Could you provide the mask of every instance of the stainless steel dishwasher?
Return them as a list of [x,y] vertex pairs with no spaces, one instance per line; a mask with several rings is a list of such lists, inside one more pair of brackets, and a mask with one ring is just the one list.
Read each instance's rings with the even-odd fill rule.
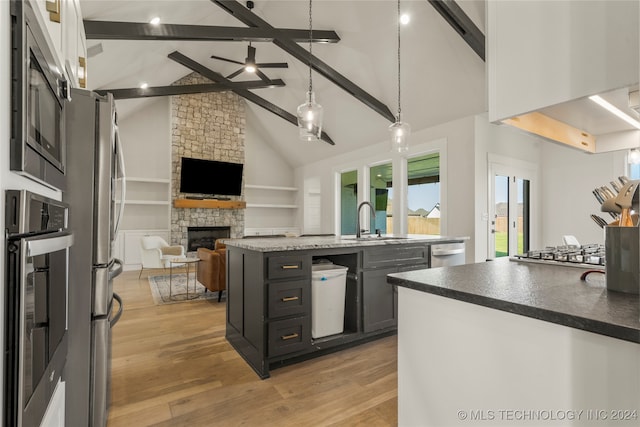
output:
[[459,243],[452,243],[433,245],[431,247],[431,255],[430,264],[431,268],[460,265],[465,264],[465,245],[464,241]]

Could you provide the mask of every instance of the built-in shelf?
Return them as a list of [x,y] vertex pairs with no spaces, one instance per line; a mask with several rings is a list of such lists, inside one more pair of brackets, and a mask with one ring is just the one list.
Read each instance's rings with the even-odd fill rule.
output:
[[[116,183],[117,188],[116,193],[119,199],[123,196],[119,192],[123,184],[126,185],[126,193],[124,197],[124,211],[121,223],[121,229],[131,231],[152,229],[157,230],[168,230],[170,226],[170,213],[171,199],[170,190],[171,184],[170,180],[166,178],[146,177],[135,176],[135,177],[128,176],[123,179],[118,179]],[[115,201],[120,206],[122,206],[122,199]]]
[[[127,205],[162,205],[166,206],[170,205],[168,201],[163,201],[143,200],[126,200],[125,203]],[[118,199],[115,203],[119,204],[122,202]]]
[[209,199],[204,199],[200,200],[196,199],[175,199],[174,202],[174,207],[179,208],[199,208],[222,209],[242,209],[246,207],[246,202],[242,201],[229,201]]
[[295,187],[273,186],[259,185],[249,184],[245,184],[245,189],[259,189],[266,190],[287,191],[296,191],[299,189]]
[[263,204],[247,203],[246,206],[248,208],[278,208],[295,209],[299,207],[297,205],[283,204]]
[[124,179],[128,182],[132,182],[151,183],[164,183],[169,184],[170,180],[166,178],[153,178],[133,177],[127,177]]

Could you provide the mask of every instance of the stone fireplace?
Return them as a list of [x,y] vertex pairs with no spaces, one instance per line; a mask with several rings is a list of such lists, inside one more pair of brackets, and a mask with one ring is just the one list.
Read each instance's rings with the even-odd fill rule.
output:
[[[245,111],[245,101],[233,92],[215,92],[173,96],[171,98],[172,156],[172,201],[185,196],[179,192],[181,165],[181,158],[185,157],[239,163],[244,163],[244,144],[246,116]],[[204,227],[213,228],[226,227],[229,231],[226,237],[237,238],[244,236],[244,209],[199,208],[177,208],[171,204],[171,242],[189,248],[189,229],[195,227]],[[173,83],[183,85],[207,83],[213,83],[195,72]],[[243,196],[230,196],[231,200],[243,200]]]
[[202,248],[214,249],[216,240],[220,238],[229,238],[230,234],[231,228],[227,226],[223,226],[219,227],[187,227],[187,252],[195,252],[199,248],[204,247]]

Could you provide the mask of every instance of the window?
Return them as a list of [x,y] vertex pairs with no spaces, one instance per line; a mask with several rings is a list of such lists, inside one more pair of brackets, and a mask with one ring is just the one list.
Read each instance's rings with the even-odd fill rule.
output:
[[407,160],[408,186],[408,192],[407,207],[408,205],[407,232],[411,234],[440,235],[440,157],[439,153],[435,153],[413,158]]
[[340,176],[340,186],[341,234],[344,235],[356,234],[356,215],[358,195],[357,180],[357,173],[356,169],[351,171],[343,172]]
[[375,214],[376,223],[370,226],[371,234],[378,230],[383,234],[393,233],[392,200],[391,201],[392,189],[392,163],[386,163],[370,167],[370,201],[375,209]]

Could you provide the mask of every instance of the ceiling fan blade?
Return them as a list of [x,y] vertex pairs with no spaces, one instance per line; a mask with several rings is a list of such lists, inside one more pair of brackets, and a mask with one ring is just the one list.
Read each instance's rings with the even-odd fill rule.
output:
[[288,68],[288,64],[286,63],[257,63],[256,66],[260,68]]
[[263,73],[258,69],[256,69],[255,74],[259,77],[265,82],[267,83],[271,82],[271,79],[270,79]]
[[231,79],[237,76],[243,72],[244,70],[245,72],[244,67],[238,70],[227,76],[226,75],[226,79]]
[[211,58],[228,62],[240,65],[245,65],[243,64],[245,63],[233,60],[232,60],[225,58],[212,55]]

